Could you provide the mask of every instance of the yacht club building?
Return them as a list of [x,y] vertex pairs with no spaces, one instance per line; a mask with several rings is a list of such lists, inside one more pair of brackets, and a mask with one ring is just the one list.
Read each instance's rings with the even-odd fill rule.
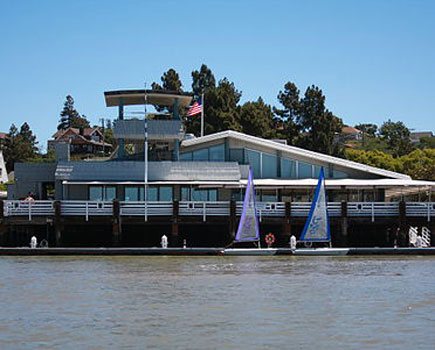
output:
[[[299,234],[307,213],[320,170],[324,168],[333,235],[338,232],[333,239],[344,244],[389,244],[392,238],[391,228],[393,224],[405,231],[415,218],[430,226],[435,209],[430,197],[435,184],[431,182],[413,180],[409,176],[290,146],[279,140],[268,140],[229,130],[201,137],[185,134],[179,108],[188,108],[193,96],[165,91],[141,90],[105,91],[106,106],[118,108],[118,118],[115,122],[114,133],[118,146],[110,160],[70,162],[69,144],[56,144],[56,163],[20,163],[15,165],[15,184],[10,186],[8,193],[9,202],[4,203],[4,214],[11,222],[24,212],[36,226],[47,224],[47,215],[57,215],[62,223],[52,229],[55,244],[81,244],[75,239],[86,225],[98,232],[93,239],[84,239],[88,244],[155,245],[162,233],[170,233],[174,245],[179,244],[180,238],[186,238],[194,245],[224,245],[230,242],[236,228],[249,168],[253,168],[257,202],[263,233],[274,232],[279,237],[278,244],[287,244],[290,233]],[[145,126],[144,120],[125,118],[127,106],[146,104],[167,106],[173,111],[171,115],[152,115],[147,123],[148,162],[144,162]],[[31,191],[36,199],[33,216],[21,201]],[[418,210],[421,216],[409,217],[406,213],[407,203],[417,203],[408,210]],[[38,202],[51,210],[44,214],[35,208]],[[370,226],[368,234],[361,240],[362,232]],[[50,199],[50,189],[54,189],[54,197]]]

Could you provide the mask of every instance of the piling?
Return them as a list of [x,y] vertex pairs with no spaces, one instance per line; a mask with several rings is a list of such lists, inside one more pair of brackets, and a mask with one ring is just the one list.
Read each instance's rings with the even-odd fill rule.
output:
[[171,246],[175,247],[179,246],[179,202],[176,200],[174,200],[173,203],[172,224],[171,236],[169,241]]
[[55,210],[54,224],[55,238],[55,244],[56,248],[61,246],[63,225],[61,213],[61,202],[57,200],[57,201],[54,202]]
[[342,200],[341,205],[341,236],[340,243],[339,241],[340,246],[347,246],[348,244],[348,217],[347,202]]
[[409,228],[407,224],[406,213],[406,202],[402,199],[399,203],[399,235],[398,239],[399,241],[399,246],[408,246],[408,240],[409,242],[408,233]]
[[233,241],[235,239],[236,231],[236,225],[237,221],[236,214],[236,202],[233,200],[231,200],[230,203],[230,207],[229,226],[229,241]]
[[285,202],[285,215],[283,223],[283,227],[282,231],[283,233],[283,237],[282,239],[284,244],[287,245],[287,243],[289,243],[292,232],[291,225],[291,202]]
[[120,246],[122,235],[122,228],[120,212],[120,205],[119,200],[115,199],[113,200],[112,213],[112,245],[116,247],[116,246]]

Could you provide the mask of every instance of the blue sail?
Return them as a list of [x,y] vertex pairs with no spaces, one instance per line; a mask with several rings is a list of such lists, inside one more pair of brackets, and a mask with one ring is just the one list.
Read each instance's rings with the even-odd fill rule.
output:
[[255,198],[255,190],[254,186],[252,169],[250,169],[249,174],[248,181],[245,194],[243,206],[243,210],[242,214],[235,239],[235,242],[246,242],[259,241],[260,237],[259,228],[259,224],[256,211]]
[[329,221],[327,209],[326,196],[325,184],[323,168],[321,169],[318,182],[315,193],[314,199],[313,199],[309,215],[306,222],[303,232],[301,236],[300,241],[311,242],[321,242],[330,241],[331,238],[330,233]]

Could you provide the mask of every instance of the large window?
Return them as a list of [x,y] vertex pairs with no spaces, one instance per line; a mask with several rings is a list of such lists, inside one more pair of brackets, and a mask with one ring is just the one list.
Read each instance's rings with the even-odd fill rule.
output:
[[89,200],[94,201],[111,201],[115,199],[116,197],[116,187],[114,186],[89,186]]
[[216,201],[218,200],[217,191],[216,189],[202,189],[187,187],[181,187],[181,201]]
[[246,151],[247,154],[248,162],[251,167],[253,171],[254,178],[261,178],[261,153],[257,151],[249,150]]
[[192,152],[185,152],[180,154],[180,160],[185,161],[225,161],[225,156],[224,145],[220,144],[206,148],[199,149]]
[[281,158],[281,177],[284,178],[292,178],[292,179],[296,178],[296,161],[284,158]]
[[[147,201],[173,201],[172,190],[172,186],[147,186]],[[144,186],[125,186],[125,201],[144,201]]]
[[276,156],[263,153],[262,154],[262,172],[261,177],[264,178],[275,178],[277,177],[277,173],[278,159]]
[[308,178],[312,178],[312,166],[313,165],[302,162],[299,162],[298,167],[299,165],[298,172],[298,178],[301,179]]

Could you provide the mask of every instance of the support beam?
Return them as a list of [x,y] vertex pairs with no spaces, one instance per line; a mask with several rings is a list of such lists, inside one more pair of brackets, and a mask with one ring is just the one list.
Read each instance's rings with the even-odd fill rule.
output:
[[63,226],[61,214],[61,201],[56,201],[54,202],[55,208],[54,228],[55,234],[55,244],[56,248],[61,246],[62,238],[62,234]]
[[348,246],[348,219],[347,202],[342,200],[341,205],[341,237],[338,243],[341,246]]
[[236,201],[232,200],[230,202],[230,207],[229,226],[229,240],[230,242],[234,240],[235,239],[236,231],[236,224],[237,220],[236,213]]
[[287,247],[290,241],[290,238],[292,234],[291,219],[291,202],[285,202],[285,217],[283,223],[283,245]]
[[176,200],[174,200],[173,203],[172,224],[171,236],[169,240],[170,246],[176,247],[179,246],[179,202]]
[[405,247],[408,246],[409,242],[409,237],[408,239],[409,234],[408,229],[409,231],[409,226],[407,225],[406,210],[406,202],[402,199],[399,203],[399,233],[398,242],[399,246]]
[[116,247],[121,245],[122,235],[122,229],[120,211],[120,205],[119,200],[115,199],[113,200],[112,213],[112,245]]

